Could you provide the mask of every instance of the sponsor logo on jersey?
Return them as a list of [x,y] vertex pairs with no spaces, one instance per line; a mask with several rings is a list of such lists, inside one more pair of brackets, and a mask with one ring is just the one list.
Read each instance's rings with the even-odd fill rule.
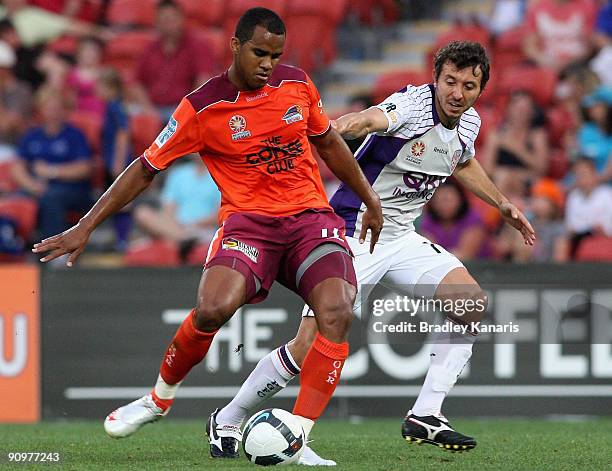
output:
[[302,110],[299,105],[293,105],[287,110],[282,118],[287,125],[303,120]]
[[247,102],[251,102],[269,96],[267,92],[265,91],[261,91],[263,92],[260,92],[255,95],[251,96],[247,96],[246,99]]
[[446,149],[441,148],[437,147],[434,147],[434,152],[436,153],[445,154],[443,155],[448,155],[448,150]]
[[239,115],[235,115],[230,118],[228,125],[233,132],[232,137],[233,142],[234,141],[250,137],[252,133],[246,129],[247,125],[246,120],[243,116]]
[[158,148],[160,148],[174,135],[178,127],[178,123],[172,116],[167,124],[154,141]]
[[259,252],[258,249],[234,238],[229,237],[222,239],[222,250],[234,250],[239,251],[243,253],[250,259],[257,264]]
[[295,159],[304,153],[304,149],[301,141],[296,139],[287,143],[282,143],[282,136],[275,136],[261,141],[263,146],[258,152],[247,154],[245,157],[246,164],[250,167],[265,166],[266,171],[271,174],[287,171],[292,171],[295,167]]
[[415,157],[422,157],[423,154],[426,148],[425,143],[421,141],[416,141],[418,142],[413,143],[411,147],[411,154]]
[[406,172],[403,176],[403,180],[406,186],[411,189],[415,191],[428,190],[428,191],[435,190],[440,184],[446,180],[446,177],[441,176],[437,175],[431,175],[418,172]]

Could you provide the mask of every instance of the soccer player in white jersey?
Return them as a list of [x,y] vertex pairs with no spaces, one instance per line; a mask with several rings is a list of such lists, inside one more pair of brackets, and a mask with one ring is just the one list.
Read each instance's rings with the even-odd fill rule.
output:
[[[374,189],[379,195],[383,206],[384,224],[376,250],[371,254],[357,239],[365,206],[347,186],[342,185],[330,201],[334,209],[346,222],[346,236],[355,256],[354,264],[360,289],[385,281],[404,288],[412,295],[444,299],[472,299],[478,308],[462,316],[448,315],[445,322],[469,324],[481,320],[486,310],[486,297],[478,284],[454,255],[415,232],[414,222],[439,185],[452,175],[469,190],[499,210],[504,220],[522,233],[525,244],[532,245],[535,239],[534,230],[521,212],[496,188],[475,159],[474,145],[480,126],[480,118],[473,106],[483,90],[489,77],[489,61],[483,46],[473,42],[456,41],[439,50],[435,56],[434,83],[420,86],[408,86],[387,98],[383,103],[361,112],[346,115],[336,120],[335,127],[345,138],[354,139],[368,135],[356,154],[359,164]],[[454,430],[441,412],[442,404],[470,357],[477,332],[471,331],[463,335],[455,334],[431,345],[431,362],[421,391],[402,426],[402,436],[409,441],[423,442],[454,451],[468,450],[476,446],[475,440]],[[273,351],[261,360],[230,404],[212,413],[211,418],[221,436],[239,426],[251,410],[280,390],[296,375],[316,333],[316,324],[310,310],[305,306],[301,325],[295,339]],[[364,293],[357,297],[354,310],[358,315]],[[321,460],[318,464],[333,464],[331,460]]]

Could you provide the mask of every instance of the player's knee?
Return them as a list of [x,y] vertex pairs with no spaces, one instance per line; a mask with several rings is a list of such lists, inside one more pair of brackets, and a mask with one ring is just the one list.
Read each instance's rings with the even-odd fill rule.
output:
[[345,340],[351,325],[353,318],[352,303],[349,297],[346,298],[332,299],[325,301],[317,314],[317,321],[320,333],[325,337],[333,341],[341,342]]
[[233,314],[235,309],[233,303],[222,298],[218,298],[216,299],[210,299],[198,304],[195,309],[195,327],[199,330],[205,332],[214,332],[224,325]]

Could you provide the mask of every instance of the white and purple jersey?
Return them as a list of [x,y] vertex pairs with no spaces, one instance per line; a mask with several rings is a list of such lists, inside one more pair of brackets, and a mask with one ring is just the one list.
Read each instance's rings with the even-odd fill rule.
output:
[[[369,134],[355,154],[361,168],[369,182],[380,197],[384,219],[384,226],[380,236],[380,242],[388,242],[407,232],[414,231],[414,221],[422,213],[422,208],[431,198],[437,187],[452,174],[458,163],[463,163],[475,156],[474,144],[480,128],[480,118],[474,108],[467,109],[454,129],[445,128],[440,121],[434,105],[435,91],[433,84],[419,86],[409,86],[393,94],[377,107],[385,113],[389,123],[387,132]],[[331,204],[337,214],[345,219],[347,236],[360,235],[361,221],[366,208],[358,196],[343,183],[331,199]]]

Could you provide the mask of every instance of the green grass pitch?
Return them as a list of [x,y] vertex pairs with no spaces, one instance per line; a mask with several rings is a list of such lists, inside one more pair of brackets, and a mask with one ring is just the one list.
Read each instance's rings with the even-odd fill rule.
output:
[[[599,470],[612,469],[612,418],[574,422],[559,421],[498,419],[484,420],[457,420],[453,422],[458,430],[477,437],[478,447],[470,452],[458,454],[442,451],[430,445],[409,444],[400,437],[400,420],[367,420],[357,423],[333,420],[321,420],[313,432],[313,448],[323,456],[335,459],[339,464],[337,470],[362,470],[366,471],[419,470],[572,470],[582,469]],[[0,425],[0,469],[123,470],[150,470],[217,469],[221,470],[264,469],[248,463],[242,456],[239,460],[212,460],[209,456],[204,431],[204,421],[185,421],[169,419],[146,427],[130,439],[112,440],[105,435],[101,422],[46,422],[36,425]],[[8,464],[7,452],[33,452],[60,452],[61,464]]]

